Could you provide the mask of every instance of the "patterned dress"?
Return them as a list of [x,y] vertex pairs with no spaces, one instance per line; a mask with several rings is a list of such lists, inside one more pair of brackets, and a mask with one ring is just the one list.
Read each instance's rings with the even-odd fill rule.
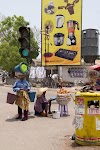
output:
[[17,93],[17,98],[15,102],[15,104],[19,106],[20,108],[24,110],[28,110],[29,105],[30,101],[28,94],[29,89],[30,91],[30,86],[28,82],[25,80],[20,80],[16,81],[13,87],[13,91]]

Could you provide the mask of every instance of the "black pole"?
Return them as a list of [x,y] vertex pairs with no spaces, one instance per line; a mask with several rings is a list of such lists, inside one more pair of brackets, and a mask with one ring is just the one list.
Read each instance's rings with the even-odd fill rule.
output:
[[29,32],[29,37],[28,41],[29,39],[29,44],[28,48],[29,50],[29,54],[27,58],[26,59],[28,66],[29,71],[27,77],[26,78],[29,83],[29,79],[30,69],[30,28],[28,28]]
[[30,69],[30,59],[29,55],[27,59],[26,59],[29,71],[26,77],[26,79],[29,83],[29,79]]

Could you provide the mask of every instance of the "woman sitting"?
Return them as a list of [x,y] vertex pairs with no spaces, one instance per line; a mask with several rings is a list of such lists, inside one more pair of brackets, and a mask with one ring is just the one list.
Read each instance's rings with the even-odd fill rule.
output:
[[37,99],[34,106],[35,114],[35,115],[40,116],[46,116],[47,117],[48,106],[49,102],[47,100],[45,96],[46,92],[48,89],[49,88],[40,88],[38,91],[37,95]]

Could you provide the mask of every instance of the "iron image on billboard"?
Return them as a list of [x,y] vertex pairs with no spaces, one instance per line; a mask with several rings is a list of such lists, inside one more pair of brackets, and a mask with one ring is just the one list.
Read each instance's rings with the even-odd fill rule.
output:
[[82,0],[42,0],[42,17],[41,15],[42,21],[41,29],[42,39],[41,43],[42,51],[42,66],[61,65],[80,65],[81,55],[81,36],[82,16]]

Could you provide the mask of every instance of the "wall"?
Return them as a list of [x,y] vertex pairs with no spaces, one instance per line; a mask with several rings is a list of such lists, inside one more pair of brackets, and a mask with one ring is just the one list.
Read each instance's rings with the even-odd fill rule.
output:
[[6,84],[9,85],[14,85],[14,84],[16,80],[16,78],[12,78],[8,77],[10,78],[6,78]]
[[[82,68],[87,70],[87,73],[88,71],[86,68],[88,67],[80,66],[62,66],[62,73],[60,72],[61,70],[61,65],[58,69],[59,74],[62,74],[62,76],[61,76],[63,80],[63,81],[74,82],[76,79],[77,81],[82,80],[83,82],[87,82],[89,80],[88,77],[89,76],[79,77],[71,77],[69,73],[68,72],[69,68]],[[87,74],[88,76],[88,72]]]

